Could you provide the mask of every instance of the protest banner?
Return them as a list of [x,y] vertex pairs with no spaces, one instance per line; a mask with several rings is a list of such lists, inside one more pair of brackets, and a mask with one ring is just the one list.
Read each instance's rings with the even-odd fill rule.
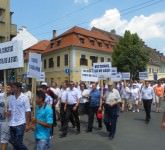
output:
[[23,57],[22,42],[20,41],[9,41],[11,42],[0,43],[0,70],[11,69],[16,68],[23,67]]
[[118,82],[122,80],[122,76],[121,73],[116,73],[118,74],[111,75],[111,80],[115,82]]
[[29,53],[29,57],[28,72],[29,74],[27,75],[32,76],[32,78],[40,79],[41,67],[42,67],[41,64],[41,54],[33,53]]
[[98,76],[95,74],[94,74],[92,70],[86,69],[81,69],[81,81],[92,82],[98,82]]
[[94,63],[93,66],[93,72],[98,75],[99,78],[104,78],[102,79],[106,78],[105,79],[110,77],[111,73],[111,70],[112,66],[111,62],[102,62],[100,63]]
[[139,72],[139,78],[140,80],[144,80],[148,79],[148,73],[146,72]]
[[121,73],[122,77],[122,80],[130,80],[130,72],[123,72]]

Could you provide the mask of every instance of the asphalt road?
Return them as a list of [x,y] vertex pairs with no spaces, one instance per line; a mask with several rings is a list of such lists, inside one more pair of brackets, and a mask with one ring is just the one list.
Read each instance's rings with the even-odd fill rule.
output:
[[[144,120],[145,116],[144,112],[140,111],[139,113],[135,113],[129,112],[120,113],[120,117],[118,119],[117,130],[115,138],[113,140],[109,140],[108,135],[108,134],[105,129],[105,127],[101,130],[97,130],[97,123],[95,119],[95,122],[94,129],[92,133],[87,133],[85,132],[87,124],[87,116],[82,116],[80,117],[81,123],[81,133],[78,135],[75,134],[75,129],[70,128],[69,131],[68,136],[64,138],[59,138],[60,131],[59,133],[58,128],[57,126],[55,130],[55,135],[53,139],[52,146],[51,150],[165,150],[165,131],[160,128],[160,125],[162,117],[162,113],[158,113],[152,112],[151,116],[151,120],[149,124],[146,124]],[[35,144],[33,134],[34,133],[30,132],[25,135],[25,139],[24,140],[29,150],[34,150],[34,146]],[[9,150],[12,150],[11,146],[9,146]]]

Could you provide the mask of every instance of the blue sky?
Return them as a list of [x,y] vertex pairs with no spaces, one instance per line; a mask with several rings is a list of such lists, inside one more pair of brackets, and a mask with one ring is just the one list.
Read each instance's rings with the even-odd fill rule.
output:
[[141,38],[145,41],[147,45],[160,51],[165,53],[165,0],[45,0],[11,0],[11,9],[14,13],[12,19],[13,23],[17,24],[18,28],[22,26],[26,26],[28,30],[40,40],[52,38],[52,30],[57,30],[57,34],[60,34],[70,28],[76,25],[89,29],[93,26],[109,31],[114,28],[118,34],[122,35],[126,29],[132,32],[137,32]]

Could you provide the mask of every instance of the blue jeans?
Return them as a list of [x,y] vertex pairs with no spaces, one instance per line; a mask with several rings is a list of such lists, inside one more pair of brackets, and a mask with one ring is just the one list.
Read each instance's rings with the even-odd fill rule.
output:
[[49,148],[49,139],[46,140],[36,139],[36,150],[48,150]]
[[21,124],[23,125],[15,126],[11,126],[10,129],[10,142],[13,146],[14,150],[28,150],[26,146],[23,144],[23,140],[25,128],[25,124]]

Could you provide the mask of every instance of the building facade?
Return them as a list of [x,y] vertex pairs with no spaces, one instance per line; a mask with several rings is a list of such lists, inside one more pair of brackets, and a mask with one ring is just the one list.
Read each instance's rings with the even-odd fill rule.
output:
[[[0,43],[7,42],[5,41],[10,41],[15,35],[16,37],[17,31],[17,26],[14,24],[12,24],[12,18],[13,12],[10,12],[10,0],[0,0]],[[3,72],[4,71],[0,70],[0,82],[3,82]],[[14,70],[8,70],[7,73],[7,79],[9,75],[9,74],[13,74],[14,72]]]
[[93,31],[88,30],[78,27],[74,27],[72,28],[61,35],[53,38],[50,42],[50,47],[49,45],[48,50],[43,53],[43,70],[46,74],[46,81],[49,83],[56,82],[59,84],[63,83],[61,82],[72,80],[78,82],[81,80],[81,69],[84,68],[92,69],[92,67],[93,63],[100,62],[109,62],[112,60],[111,57],[112,50],[115,45],[115,40],[104,35]]

